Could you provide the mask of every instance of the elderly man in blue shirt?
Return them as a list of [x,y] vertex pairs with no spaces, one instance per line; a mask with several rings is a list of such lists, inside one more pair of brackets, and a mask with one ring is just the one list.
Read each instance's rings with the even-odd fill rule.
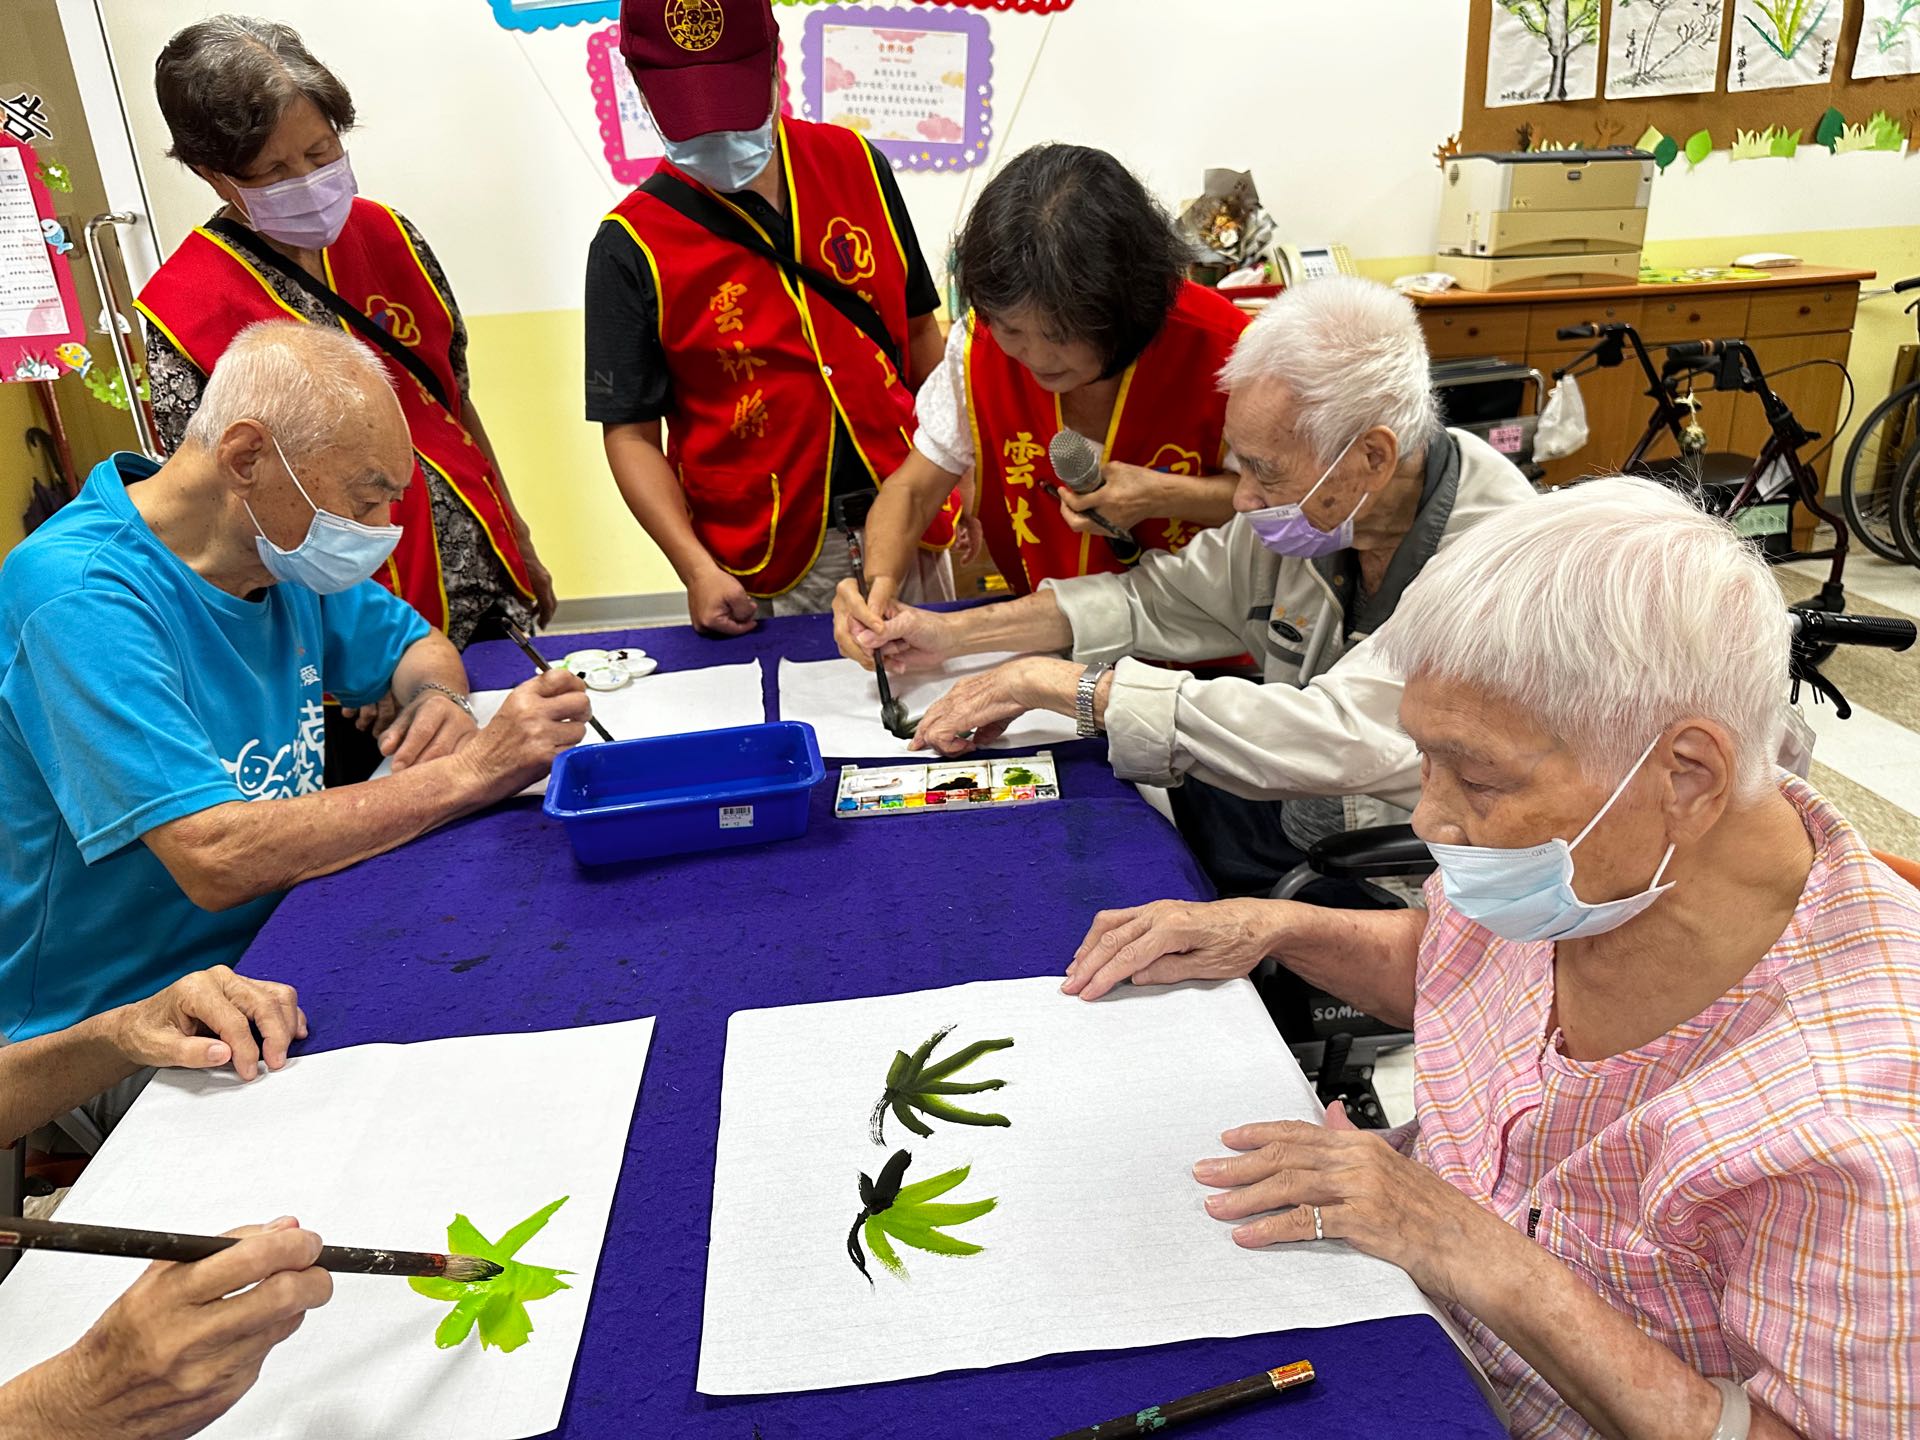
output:
[[[0,1032],[17,1041],[151,994],[194,969],[236,961],[287,887],[383,852],[537,781],[582,734],[589,703],[578,679],[556,671],[519,686],[486,729],[475,729],[459,653],[409,607],[372,581],[399,539],[389,509],[416,474],[406,423],[384,372],[368,350],[340,332],[290,321],[252,326],[222,356],[180,449],[162,466],[122,453],[96,468],[80,495],[13,551],[0,571],[0,885]],[[398,706],[380,744],[394,762],[392,777],[330,791],[324,789],[323,693],[353,707]]]

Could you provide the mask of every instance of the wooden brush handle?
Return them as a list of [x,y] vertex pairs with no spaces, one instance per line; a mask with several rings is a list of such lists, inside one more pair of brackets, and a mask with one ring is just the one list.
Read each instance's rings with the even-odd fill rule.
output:
[[[0,1248],[49,1250],[140,1259],[191,1262],[205,1259],[238,1243],[235,1237],[193,1235],[10,1217],[0,1219]],[[445,1273],[449,1257],[445,1254],[323,1246],[315,1264],[332,1272],[437,1277]]]

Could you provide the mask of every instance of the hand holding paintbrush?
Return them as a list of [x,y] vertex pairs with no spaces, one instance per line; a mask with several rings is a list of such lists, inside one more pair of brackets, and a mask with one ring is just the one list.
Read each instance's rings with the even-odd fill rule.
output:
[[[540,673],[547,673],[553,668],[550,662],[533,646],[529,637],[513,621],[502,618],[501,624],[508,637],[528,658]],[[603,741],[611,743],[615,738],[589,711],[587,722]]]
[[[177,1262],[200,1261],[240,1243],[239,1237],[193,1235],[20,1218],[0,1218],[0,1248],[45,1250]],[[338,1273],[441,1277],[461,1283],[475,1283],[498,1277],[504,1267],[483,1258],[438,1253],[322,1246],[315,1267]]]
[[[863,598],[868,594],[864,569],[864,556],[860,530],[870,509],[873,496],[849,496],[835,502],[837,523],[845,538],[853,578]],[[874,658],[874,671],[881,699],[881,718],[888,731],[900,739],[911,739],[917,731],[919,722],[908,719],[904,704],[894,696],[884,661],[877,654]]]

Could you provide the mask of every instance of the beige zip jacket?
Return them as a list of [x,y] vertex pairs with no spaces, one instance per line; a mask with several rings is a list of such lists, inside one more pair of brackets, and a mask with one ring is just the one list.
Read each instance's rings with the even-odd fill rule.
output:
[[[1296,801],[1344,796],[1344,828],[1405,822],[1419,794],[1418,754],[1397,723],[1401,681],[1380,663],[1367,637],[1345,638],[1345,606],[1320,565],[1267,552],[1243,517],[1198,536],[1178,554],[1148,552],[1130,572],[1045,582],[1073,628],[1073,659],[1117,665],[1105,717],[1112,767],[1121,778],[1158,787],[1179,785],[1188,775],[1248,799]],[[1536,494],[1510,461],[1475,436],[1450,429],[1433,447],[1452,442],[1458,456],[1457,481],[1427,496],[1387,580],[1402,587],[1453,536]],[[1266,684],[1231,677],[1206,680],[1141,661],[1194,661],[1245,651],[1261,662]]]

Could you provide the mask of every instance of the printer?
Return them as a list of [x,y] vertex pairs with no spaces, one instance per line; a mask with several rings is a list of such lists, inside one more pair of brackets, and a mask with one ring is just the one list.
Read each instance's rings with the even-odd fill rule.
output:
[[1656,160],[1643,150],[1611,149],[1464,154],[1447,158],[1437,246],[1439,268],[1452,273],[1463,288],[1482,291],[1630,283],[1637,281]]

